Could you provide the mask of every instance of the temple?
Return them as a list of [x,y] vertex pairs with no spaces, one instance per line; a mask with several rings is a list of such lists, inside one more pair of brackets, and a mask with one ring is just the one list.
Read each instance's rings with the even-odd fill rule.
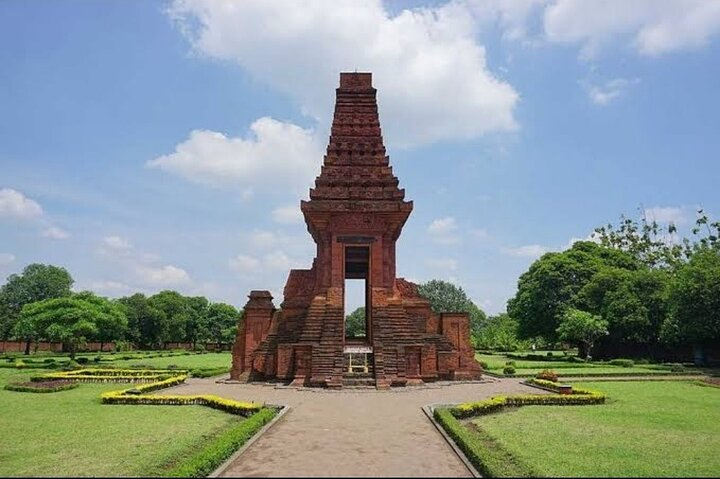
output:
[[[380,388],[420,384],[437,380],[478,379],[482,372],[470,343],[468,313],[451,312],[435,314],[427,300],[420,296],[416,285],[396,276],[395,246],[403,227],[413,208],[413,201],[407,201],[389,162],[381,133],[376,96],[371,73],[341,73],[329,143],[321,171],[309,193],[309,201],[302,201],[300,206],[309,232],[318,248],[311,269],[291,269],[285,288],[281,310],[276,310],[269,291],[252,291],[245,307],[245,316],[239,327],[233,353],[231,381],[280,380],[297,385],[331,387],[366,385]],[[358,279],[364,287],[365,321],[351,336],[344,317],[351,311],[344,311],[346,282]]]

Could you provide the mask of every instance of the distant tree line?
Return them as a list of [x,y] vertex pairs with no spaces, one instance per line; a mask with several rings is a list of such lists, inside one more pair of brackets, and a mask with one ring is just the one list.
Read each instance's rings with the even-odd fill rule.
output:
[[140,348],[161,348],[167,342],[198,343],[233,343],[242,312],[229,304],[213,303],[203,296],[184,296],[177,292],[167,290],[148,297],[140,293],[117,299],[109,299],[87,291],[74,293],[71,289],[74,282],[69,272],[62,267],[40,264],[30,264],[19,274],[12,274],[0,289],[0,339],[26,341],[25,353],[29,355],[33,343],[39,341],[61,342],[72,355],[87,342],[94,341],[102,344],[121,341],[133,344]]

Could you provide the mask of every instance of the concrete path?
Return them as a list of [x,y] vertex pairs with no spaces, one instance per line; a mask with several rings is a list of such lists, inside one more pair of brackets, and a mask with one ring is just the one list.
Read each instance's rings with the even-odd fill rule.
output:
[[521,385],[518,379],[490,379],[478,384],[454,384],[415,388],[409,387],[391,391],[353,390],[332,391],[312,389],[285,389],[267,385],[231,384],[216,384],[214,379],[190,379],[187,384],[173,388],[173,394],[212,394],[235,399],[288,405],[292,408],[277,424],[248,448],[224,473],[225,477],[320,476],[328,477],[371,476],[427,476],[470,476],[468,471],[421,410],[421,406],[477,400],[498,394],[513,393],[544,393],[536,389]]

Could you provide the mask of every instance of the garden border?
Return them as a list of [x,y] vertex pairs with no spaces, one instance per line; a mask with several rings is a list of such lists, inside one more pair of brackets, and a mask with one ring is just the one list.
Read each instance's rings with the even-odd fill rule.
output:
[[474,477],[481,478],[482,476],[460,448],[444,429],[441,424],[438,423],[434,416],[434,412],[435,408],[450,408],[454,405],[442,404],[433,404],[424,406],[421,408],[423,412],[442,436],[471,474]]

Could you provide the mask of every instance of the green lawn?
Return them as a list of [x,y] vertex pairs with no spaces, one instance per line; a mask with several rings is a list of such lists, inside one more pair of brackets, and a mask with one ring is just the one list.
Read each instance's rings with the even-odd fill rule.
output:
[[[78,389],[46,394],[19,393],[0,389],[0,421],[2,432],[0,436],[0,476],[129,476],[162,475],[162,465],[184,456],[242,419],[236,416],[201,406],[121,406],[101,405],[99,397],[101,392],[123,388],[122,384],[82,384]],[[39,371],[0,369],[0,388],[10,381],[23,381]]]
[[542,475],[553,477],[561,476],[582,477],[641,477],[716,476],[720,474],[720,389],[695,385],[689,382],[583,382],[576,385],[608,393],[609,399],[606,405],[592,406],[528,406],[475,419],[474,423],[520,460]]
[[129,367],[143,365],[159,368],[166,368],[172,365],[182,369],[208,368],[225,367],[230,368],[232,363],[232,357],[230,352],[223,352],[221,353],[210,353],[200,354],[182,355],[170,357],[159,357],[142,359],[126,360],[117,360],[110,362],[106,362],[102,361],[101,364],[109,364],[115,367]]
[[[614,366],[603,362],[596,362],[584,363],[571,361],[569,357],[567,361],[541,361],[513,359],[503,355],[495,354],[476,354],[476,359],[487,363],[489,372],[493,373],[502,374],[503,369],[508,361],[514,361],[517,375],[534,374],[545,369],[555,370],[559,376],[570,376],[580,374],[600,374],[615,375],[643,373],[649,376],[670,373],[670,367],[658,364],[636,365],[629,367]],[[686,368],[691,372],[693,368]]]

